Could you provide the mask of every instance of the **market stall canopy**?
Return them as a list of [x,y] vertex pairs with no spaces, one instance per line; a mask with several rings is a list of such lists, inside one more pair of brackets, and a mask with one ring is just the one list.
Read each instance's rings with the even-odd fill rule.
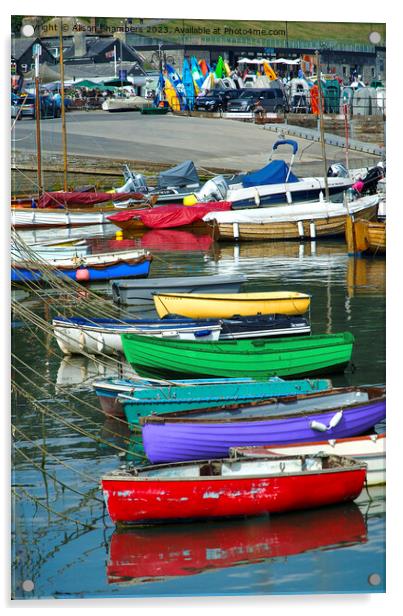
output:
[[104,86],[112,86],[116,87],[129,86],[133,86],[133,83],[125,79],[122,80],[118,78],[113,78],[115,79],[109,80],[104,82]]
[[275,59],[265,59],[267,58],[256,59],[242,58],[238,60],[238,64],[244,63],[247,64],[255,64],[259,65],[264,63],[273,64],[279,64],[279,63],[291,65],[295,65],[300,63],[302,61],[299,59],[287,59],[283,58]]
[[280,59],[270,60],[271,64],[278,64],[280,63],[290,65],[295,65],[300,64],[301,60],[299,59],[292,59],[278,58]]
[[69,87],[76,88],[98,89],[103,90],[113,91],[117,90],[115,86],[107,85],[103,82],[95,82],[88,80],[82,80],[75,82],[69,82]]

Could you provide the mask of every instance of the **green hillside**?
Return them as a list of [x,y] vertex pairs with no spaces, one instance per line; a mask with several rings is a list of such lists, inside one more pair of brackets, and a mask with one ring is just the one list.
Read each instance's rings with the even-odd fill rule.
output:
[[[205,43],[210,38],[222,37],[230,39],[235,37],[255,40],[257,44],[264,44],[265,39],[284,41],[303,40],[318,40],[326,42],[337,42],[369,44],[369,34],[374,31],[379,32],[383,45],[386,38],[386,24],[382,23],[320,22],[302,22],[233,20],[145,19],[139,25],[139,18],[131,18],[133,25],[139,34],[163,39],[179,41],[185,39],[188,43],[201,37]],[[114,18],[103,18],[106,24],[116,26],[122,19]]]

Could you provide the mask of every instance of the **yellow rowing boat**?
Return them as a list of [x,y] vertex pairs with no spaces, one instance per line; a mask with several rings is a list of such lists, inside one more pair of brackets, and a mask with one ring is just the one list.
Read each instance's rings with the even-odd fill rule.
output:
[[172,314],[193,318],[230,318],[236,315],[243,316],[274,314],[299,315],[308,311],[310,304],[310,296],[304,293],[292,292],[261,292],[259,293],[214,294],[175,293],[155,294],[153,296],[156,309],[160,318]]

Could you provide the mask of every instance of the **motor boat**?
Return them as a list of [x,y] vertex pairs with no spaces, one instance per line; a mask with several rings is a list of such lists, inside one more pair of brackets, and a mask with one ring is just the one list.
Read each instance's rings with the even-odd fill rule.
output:
[[[265,207],[277,204],[298,202],[318,199],[325,190],[326,177],[306,177],[299,179],[292,171],[292,166],[299,146],[294,140],[288,139],[274,142],[268,165],[257,171],[240,175],[227,179],[222,174],[207,181],[199,191],[193,195],[194,202],[223,201],[232,201],[232,209],[254,207]],[[349,177],[337,176],[327,178],[328,189],[331,196],[341,193],[351,187],[353,180]],[[292,147],[292,154],[289,166],[284,160],[272,160],[273,154],[279,147],[283,145]]]

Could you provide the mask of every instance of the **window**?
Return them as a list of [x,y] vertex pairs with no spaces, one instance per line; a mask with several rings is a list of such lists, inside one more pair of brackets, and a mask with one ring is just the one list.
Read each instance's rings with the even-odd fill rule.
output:
[[269,99],[274,99],[275,97],[275,92],[272,90],[270,90],[264,93],[264,98]]

